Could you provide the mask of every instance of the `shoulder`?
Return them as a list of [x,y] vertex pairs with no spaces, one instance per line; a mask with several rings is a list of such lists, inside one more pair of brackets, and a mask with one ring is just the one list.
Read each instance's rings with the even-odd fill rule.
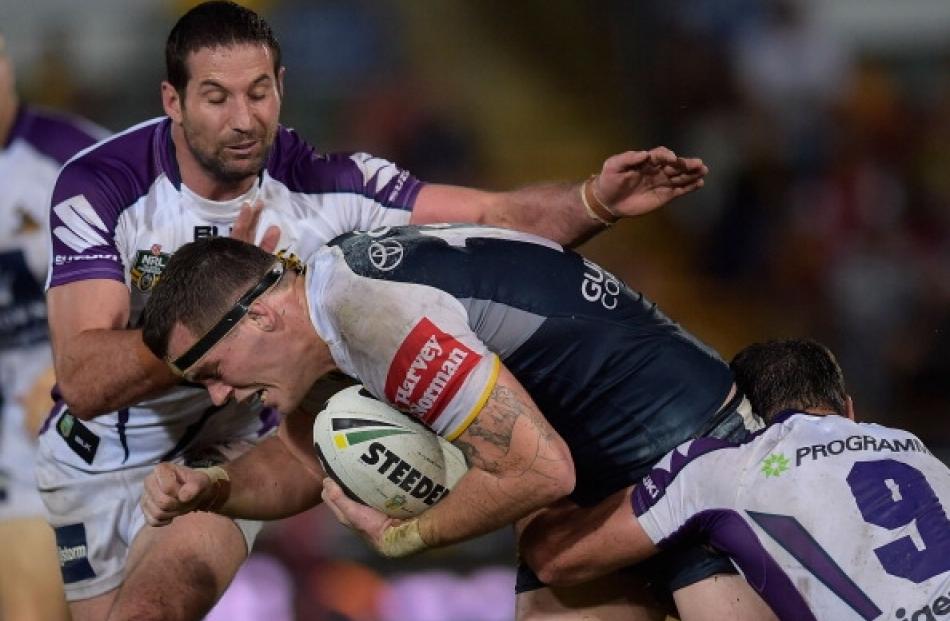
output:
[[77,153],[109,135],[107,131],[91,122],[74,115],[32,106],[22,108],[14,130],[18,135],[16,136],[30,145],[37,151],[61,165]]
[[287,186],[292,192],[311,193],[342,193],[357,194],[378,199],[384,192],[395,201],[407,188],[416,186],[419,182],[391,161],[367,153],[353,152],[322,153],[309,144],[292,129],[280,126],[267,166],[268,174],[277,181]]
[[128,129],[79,152],[66,163],[60,172],[53,193],[53,204],[78,195],[83,195],[99,207],[109,203],[118,208],[128,206],[144,194],[163,170],[160,151],[160,135],[165,122],[163,119],[154,119]]

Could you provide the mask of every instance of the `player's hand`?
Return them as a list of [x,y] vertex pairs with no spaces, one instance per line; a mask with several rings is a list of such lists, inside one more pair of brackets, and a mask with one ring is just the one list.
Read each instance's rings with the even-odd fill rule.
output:
[[212,504],[220,491],[209,475],[199,469],[193,469],[177,464],[165,462],[158,464],[145,480],[141,504],[147,523],[152,526],[163,526],[168,524],[176,517]]
[[390,517],[376,509],[360,503],[348,498],[337,483],[328,477],[323,482],[322,498],[341,524],[354,530],[373,548],[382,555],[393,558],[410,555],[427,547],[419,535],[417,519],[405,521]]
[[54,369],[51,364],[46,370],[35,379],[33,384],[19,399],[20,404],[23,409],[24,417],[23,421],[30,438],[35,437],[38,433],[40,428],[48,416],[54,404],[51,395],[52,388],[55,383],[55,376]]
[[666,147],[657,147],[647,151],[630,151],[609,157],[604,163],[601,173],[591,181],[595,195],[616,216],[633,216],[645,214],[662,206],[674,198],[687,194],[703,186],[708,167],[698,158],[682,158]]
[[[263,201],[258,200],[252,204],[248,202],[244,203],[234,224],[231,231],[231,237],[254,245],[261,213],[264,207]],[[272,225],[265,232],[258,245],[263,250],[270,253],[274,252],[281,236],[281,232],[279,227]]]

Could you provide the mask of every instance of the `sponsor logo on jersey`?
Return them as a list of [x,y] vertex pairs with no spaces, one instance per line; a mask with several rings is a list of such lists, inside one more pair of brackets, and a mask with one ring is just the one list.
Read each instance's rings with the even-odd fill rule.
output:
[[91,255],[55,255],[54,260],[54,265],[61,266],[68,263],[77,262],[99,260],[119,261],[118,255],[114,254],[93,254]]
[[81,253],[91,247],[108,245],[101,233],[107,233],[107,227],[95,209],[83,195],[77,195],[61,202],[53,208],[54,214],[61,220],[62,224],[53,228],[53,234],[76,253]]
[[159,280],[170,258],[170,254],[161,252],[161,245],[153,244],[149,250],[139,250],[136,254],[130,274],[133,285],[141,291],[146,292],[152,289]]
[[616,308],[621,288],[619,281],[611,274],[587,259],[583,259],[585,270],[581,285],[581,293],[585,300],[595,303],[600,303],[605,309],[610,310]]
[[403,247],[398,240],[392,239],[385,239],[383,240],[374,242],[369,245],[367,250],[369,259],[372,265],[377,269],[381,271],[390,271],[396,268],[402,261],[404,253]]
[[[357,166],[363,177],[363,185],[375,193],[383,189],[395,178],[399,176],[408,176],[408,172],[401,172],[393,163],[366,153],[353,153],[350,158]],[[389,202],[393,201],[398,194],[398,189],[390,193]],[[401,183],[396,185],[401,189]]]
[[643,485],[649,495],[652,499],[656,499],[660,493],[659,489],[653,480],[651,476],[648,475],[642,478]]
[[55,527],[55,536],[60,566],[64,583],[69,584],[94,577],[96,575],[88,560],[88,550],[86,533],[84,524],[80,523]]
[[56,425],[57,431],[71,449],[88,464],[92,464],[100,441],[99,437],[87,428],[80,420],[75,418],[67,409],[62,415]]
[[[374,467],[381,474],[386,475],[387,479],[412,496],[423,500],[424,504],[431,505],[447,494],[449,490],[442,485],[436,483],[398,455],[379,442],[373,442],[360,458],[363,463]],[[397,508],[405,503],[406,499],[398,495],[389,498],[385,506],[389,508]]]
[[418,417],[429,425],[435,420],[458,390],[465,379],[482,357],[453,337],[441,330],[427,318],[423,318],[407,336],[398,350],[388,371],[385,388],[387,399],[397,407]]
[[897,608],[895,613],[897,621],[937,621],[937,616],[942,616],[950,614],[950,592],[937,597],[932,601],[916,610],[908,612],[904,607]]
[[848,452],[889,452],[893,453],[906,452],[917,452],[929,454],[928,450],[920,440],[912,437],[901,439],[887,439],[870,436],[852,435],[844,439],[834,440],[824,444],[801,446],[796,451],[796,466],[800,465],[807,459],[814,461]]
[[773,453],[764,460],[761,471],[765,476],[767,478],[774,477],[778,477],[789,469],[789,460],[783,453]]
[[196,241],[203,239],[218,237],[219,235],[218,227],[213,225],[196,225],[193,230],[193,240]]

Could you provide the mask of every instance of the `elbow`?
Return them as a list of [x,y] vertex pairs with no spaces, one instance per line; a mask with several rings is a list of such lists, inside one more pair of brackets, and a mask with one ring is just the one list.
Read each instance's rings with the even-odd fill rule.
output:
[[[537,565],[535,572],[539,579],[545,584],[554,587],[569,587],[581,584],[587,581],[583,573],[580,568],[557,562],[559,559],[552,559],[551,561]],[[529,566],[532,566],[530,560],[526,560]]]
[[550,504],[572,493],[576,485],[576,474],[574,462],[566,443],[561,438],[557,438],[557,442],[552,446],[554,457],[552,462],[554,471],[552,475],[551,483],[548,487],[547,491],[550,496],[545,504]]
[[535,573],[542,582],[548,585],[556,587],[567,587],[586,582],[587,573],[584,566],[578,562],[577,556],[567,542],[557,537],[557,526],[553,527],[555,537],[547,537],[549,529],[539,526],[531,525],[522,537],[519,553],[520,557]]
[[57,389],[62,399],[66,404],[71,414],[81,420],[89,420],[105,412],[99,410],[98,405],[88,390],[86,390],[77,382],[68,377],[57,378]]

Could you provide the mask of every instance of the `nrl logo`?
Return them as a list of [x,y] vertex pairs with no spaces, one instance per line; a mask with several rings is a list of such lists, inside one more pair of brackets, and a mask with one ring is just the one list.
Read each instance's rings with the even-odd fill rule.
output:
[[143,293],[152,289],[158,281],[170,258],[170,254],[161,252],[161,244],[153,244],[149,250],[139,250],[136,254],[130,274],[132,284]]

